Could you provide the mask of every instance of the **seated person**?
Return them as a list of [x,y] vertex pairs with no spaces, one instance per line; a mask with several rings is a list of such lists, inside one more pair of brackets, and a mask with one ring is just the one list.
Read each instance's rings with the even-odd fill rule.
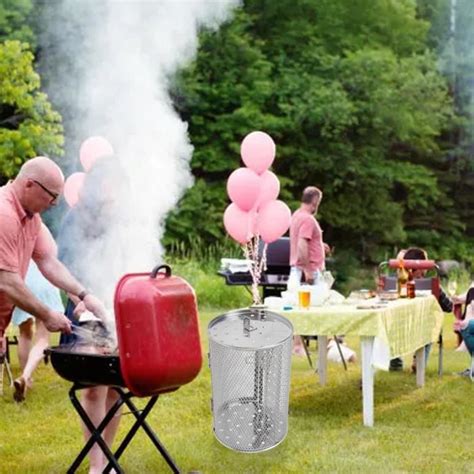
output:
[[469,292],[473,287],[474,289],[474,281],[472,284],[471,282],[471,287],[462,295],[454,295],[452,299],[454,304],[469,304],[467,301]]
[[[463,319],[454,321],[454,330],[459,331],[468,350],[471,356],[474,354],[474,288],[470,288],[464,297],[465,307],[463,315]],[[473,378],[472,367],[460,372],[460,375],[467,375]]]
[[355,351],[349,348],[345,342],[343,341],[342,337],[338,336],[339,347],[337,347],[336,338],[329,338],[328,345],[327,360],[338,363],[342,363],[341,354],[347,362],[357,363],[357,357]]
[[[405,260],[427,260],[428,256],[426,251],[420,248],[412,247],[398,254],[398,258],[402,258]],[[440,293],[438,299],[438,301],[443,311],[449,313],[453,311],[453,303],[444,291],[440,287]],[[390,370],[403,370],[403,362],[401,358],[395,358],[390,361]],[[426,270],[419,269],[409,270],[413,280],[424,278],[426,274]],[[430,343],[425,346],[425,363],[427,363],[432,344]],[[412,365],[412,372],[416,372],[416,362],[414,358]]]

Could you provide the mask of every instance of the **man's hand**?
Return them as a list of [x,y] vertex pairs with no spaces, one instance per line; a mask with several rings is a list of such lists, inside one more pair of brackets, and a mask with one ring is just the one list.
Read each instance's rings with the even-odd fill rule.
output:
[[76,318],[80,318],[79,317],[82,313],[86,311],[86,307],[83,301],[79,301],[76,305],[74,309],[73,313]]
[[72,330],[71,329],[71,323],[68,318],[61,313],[56,311],[51,311],[48,318],[43,320],[43,322],[48,330],[48,331],[53,332],[63,332],[67,334],[71,334]]
[[44,322],[47,329],[52,332],[62,331],[68,334],[71,334],[71,323],[62,313],[55,311],[49,308],[38,299],[26,286],[20,274],[13,272],[9,272],[0,270],[0,290],[4,291],[12,302],[26,312],[33,315]]
[[325,255],[331,255],[333,251],[333,249],[331,249],[331,248],[327,243],[323,243],[324,251],[325,251]]
[[107,321],[107,312],[101,300],[100,300],[92,294],[88,294],[84,297],[83,301],[85,308],[103,321]]
[[314,272],[312,271],[306,271],[305,269],[304,273],[305,277],[305,283],[309,284],[310,285],[314,284]]

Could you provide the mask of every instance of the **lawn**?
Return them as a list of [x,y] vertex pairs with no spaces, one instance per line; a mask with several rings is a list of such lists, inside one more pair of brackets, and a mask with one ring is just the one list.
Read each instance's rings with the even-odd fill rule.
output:
[[[468,366],[468,355],[453,352],[455,338],[451,331],[452,315],[445,318],[445,374],[440,379],[437,375],[437,349],[433,350],[429,361],[425,388],[416,388],[415,378],[408,370],[396,373],[377,372],[375,386],[375,428],[366,428],[362,426],[361,392],[359,388],[360,368],[358,364],[351,366],[346,373],[340,365],[329,365],[329,384],[322,389],[305,359],[293,357],[290,399],[289,432],[284,442],[270,451],[258,454],[245,454],[234,452],[222,446],[213,436],[210,406],[210,375],[206,359],[198,379],[174,393],[162,396],[148,419],[183,472],[198,471],[205,473],[364,472],[474,472],[472,461],[472,421],[471,416],[474,387],[470,380],[452,374]],[[35,375],[35,385],[24,404],[14,404],[8,387],[0,401],[0,473],[64,473],[83,445],[78,419],[68,399],[69,384],[58,377],[50,366],[42,365]],[[139,433],[122,458],[124,469],[130,473],[147,473],[170,472],[145,435]],[[206,324],[220,312],[206,309],[200,313],[203,345],[207,353]],[[120,433],[124,433],[133,421],[131,415],[123,417]],[[17,356],[13,351],[13,370],[18,373]],[[358,349],[358,339],[348,339],[349,345]],[[409,357],[404,364],[409,367]],[[88,472],[84,466],[80,472]]]

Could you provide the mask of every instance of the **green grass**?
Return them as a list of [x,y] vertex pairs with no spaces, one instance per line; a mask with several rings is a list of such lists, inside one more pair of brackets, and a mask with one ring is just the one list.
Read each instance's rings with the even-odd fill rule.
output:
[[[195,469],[204,473],[365,472],[474,472],[472,461],[472,405],[474,385],[467,379],[451,374],[467,366],[468,355],[453,352],[455,338],[451,331],[452,317],[447,315],[445,326],[445,374],[441,379],[436,375],[437,349],[433,350],[429,361],[425,388],[416,388],[415,377],[407,371],[396,373],[377,372],[375,387],[375,428],[367,428],[362,426],[361,393],[359,388],[360,365],[352,365],[346,373],[340,365],[329,365],[329,384],[321,388],[305,359],[293,358],[290,399],[289,434],[282,444],[270,451],[258,454],[245,454],[234,452],[222,446],[213,436],[210,406],[210,376],[206,358],[201,372],[195,381],[174,393],[161,396],[148,420],[184,473]],[[67,392],[70,384],[59,378],[50,366],[42,365],[35,374],[35,386],[23,404],[14,404],[9,388],[0,399],[0,473],[64,473],[83,445],[78,418],[69,402]],[[169,472],[146,436],[139,433],[123,456],[123,466],[128,473],[152,473]],[[200,314],[204,355],[207,351],[206,324],[221,311],[207,310]],[[120,434],[124,434],[132,422],[132,416],[123,416]],[[358,349],[358,340],[349,338],[349,346]],[[17,357],[13,353],[13,370],[18,373]],[[405,364],[408,368],[411,361],[408,357]],[[84,466],[79,472],[88,472]]]

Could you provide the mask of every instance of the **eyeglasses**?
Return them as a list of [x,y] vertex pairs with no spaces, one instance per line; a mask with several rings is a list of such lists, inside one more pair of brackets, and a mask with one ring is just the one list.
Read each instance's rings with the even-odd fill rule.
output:
[[59,196],[59,193],[55,193],[51,191],[41,183],[40,182],[36,180],[32,180],[33,182],[39,186],[52,198],[50,202],[51,202],[52,205],[58,198]]

